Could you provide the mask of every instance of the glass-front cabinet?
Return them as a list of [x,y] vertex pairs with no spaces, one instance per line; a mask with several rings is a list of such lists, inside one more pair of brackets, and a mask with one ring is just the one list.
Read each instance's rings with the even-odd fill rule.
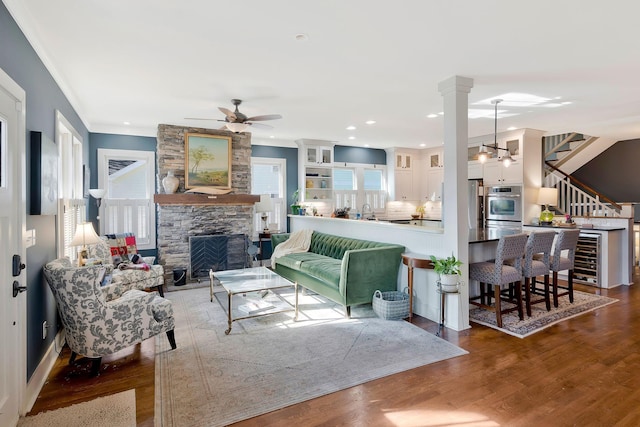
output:
[[305,163],[309,165],[331,165],[333,162],[333,147],[319,146],[306,146],[304,151],[306,152]]

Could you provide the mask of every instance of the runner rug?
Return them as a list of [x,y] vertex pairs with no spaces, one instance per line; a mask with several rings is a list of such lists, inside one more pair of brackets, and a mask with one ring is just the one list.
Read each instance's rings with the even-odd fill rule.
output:
[[299,321],[293,322],[293,311],[234,322],[232,332],[226,336],[227,318],[222,304],[226,305],[226,294],[210,303],[208,289],[201,288],[168,293],[167,297],[173,302],[176,330],[177,349],[171,351],[164,333],[156,337],[155,426],[222,426],[396,373],[462,355],[467,352],[405,321],[390,321],[377,318],[369,306],[353,307],[351,319],[344,319],[342,308],[316,295],[301,295]]
[[124,392],[98,398],[85,402],[54,410],[44,412],[23,418],[18,422],[18,427],[85,427],[89,426],[96,427],[136,427],[136,419],[135,390],[131,389]]
[[[574,291],[574,302],[570,304],[568,295],[559,297],[558,308],[554,308],[552,302],[550,311],[547,311],[544,303],[532,304],[532,316],[528,317],[525,310],[524,320],[520,320],[517,312],[512,312],[502,316],[503,322],[503,328],[497,328],[495,312],[477,307],[470,310],[469,317],[472,322],[478,323],[520,338],[525,337],[545,329],[557,323],[589,312],[618,301],[612,298],[578,291]],[[502,302],[505,309],[514,305]]]

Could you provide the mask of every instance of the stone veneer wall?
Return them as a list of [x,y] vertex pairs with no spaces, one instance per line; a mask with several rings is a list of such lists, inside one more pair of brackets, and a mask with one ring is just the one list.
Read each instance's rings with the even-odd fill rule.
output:
[[[254,205],[212,205],[202,206],[180,205],[161,205],[157,204],[158,219],[157,223],[158,235],[158,261],[164,268],[165,284],[171,284],[173,280],[173,268],[187,268],[191,277],[189,261],[189,237],[216,234],[235,234],[240,233],[252,236],[253,230]],[[177,193],[185,192],[185,133],[197,133],[232,137],[232,190],[231,194],[251,194],[251,133],[236,134],[228,131],[161,124],[158,128],[157,141],[157,189],[164,191],[161,182],[169,171],[174,171],[174,175],[179,178],[180,184]]]

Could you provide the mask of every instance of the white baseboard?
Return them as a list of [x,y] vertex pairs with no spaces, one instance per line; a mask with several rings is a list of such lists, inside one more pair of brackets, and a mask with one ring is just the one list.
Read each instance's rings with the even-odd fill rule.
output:
[[65,332],[63,328],[61,328],[34,372],[27,384],[22,414],[23,416],[31,410],[54,365],[65,342]]

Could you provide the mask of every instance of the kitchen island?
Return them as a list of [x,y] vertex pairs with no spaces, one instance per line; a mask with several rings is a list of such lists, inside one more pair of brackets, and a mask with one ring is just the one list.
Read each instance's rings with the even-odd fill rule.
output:
[[[611,218],[606,220],[609,224],[589,224],[589,228],[583,228],[577,223],[575,227],[580,229],[580,235],[574,268],[574,281],[604,288],[611,288],[623,285],[629,285],[633,283],[632,277],[633,259],[632,219],[618,218]],[[525,225],[522,230],[529,233],[538,230],[557,230],[567,229],[567,227],[531,225]],[[566,274],[558,276],[566,280]]]

